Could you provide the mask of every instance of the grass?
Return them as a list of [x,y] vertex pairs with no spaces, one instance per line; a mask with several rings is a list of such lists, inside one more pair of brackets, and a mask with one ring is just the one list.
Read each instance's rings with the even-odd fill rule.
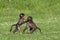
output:
[[[60,0],[9,0],[11,1],[5,0],[0,0],[0,40],[60,40]],[[10,33],[9,30],[12,24],[16,23],[18,21],[19,17],[18,15],[22,12],[26,13],[25,14],[26,19],[28,16],[32,16],[34,21],[39,28],[41,28],[42,32],[41,34],[39,31],[40,30],[36,30],[33,34],[23,34],[22,32],[25,26],[25,24],[21,26],[21,32],[20,33],[18,32],[15,34]],[[28,32],[28,31],[29,30],[25,31]]]

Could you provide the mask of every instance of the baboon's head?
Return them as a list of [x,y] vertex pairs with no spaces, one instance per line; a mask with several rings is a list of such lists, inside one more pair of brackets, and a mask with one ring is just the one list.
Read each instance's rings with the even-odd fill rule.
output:
[[27,19],[27,21],[32,21],[32,17],[30,15]]
[[24,13],[20,13],[19,17],[22,18],[25,16]]

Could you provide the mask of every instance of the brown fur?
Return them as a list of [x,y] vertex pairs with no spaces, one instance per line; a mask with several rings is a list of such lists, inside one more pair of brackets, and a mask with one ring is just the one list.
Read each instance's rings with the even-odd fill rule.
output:
[[20,17],[18,22],[17,23],[12,25],[10,31],[11,33],[13,26],[15,26],[15,30],[13,30],[13,34],[14,33],[17,31],[21,32],[20,31],[20,27],[23,23],[24,25],[24,13],[20,13],[19,17]]
[[39,29],[41,33],[41,29],[38,27],[36,25],[33,21],[32,17],[30,15],[27,19],[27,21],[25,29],[23,30],[23,34],[24,33],[26,29],[30,28],[30,33],[32,33],[37,29]]

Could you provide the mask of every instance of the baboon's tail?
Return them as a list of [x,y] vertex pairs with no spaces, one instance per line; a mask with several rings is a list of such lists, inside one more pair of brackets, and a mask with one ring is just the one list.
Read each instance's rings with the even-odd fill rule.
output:
[[16,24],[14,24],[11,26],[10,33],[12,30],[13,26],[16,26]]
[[37,29],[40,30],[41,33],[41,30],[38,26]]

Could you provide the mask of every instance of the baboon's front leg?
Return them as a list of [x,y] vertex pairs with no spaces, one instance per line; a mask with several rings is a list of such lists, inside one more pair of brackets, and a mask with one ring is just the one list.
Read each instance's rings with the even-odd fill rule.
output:
[[26,31],[27,27],[25,27],[25,30],[24,28],[23,33]]
[[26,31],[29,26],[27,23],[26,26],[24,30],[23,29],[23,33]]
[[18,30],[16,29],[12,31],[14,32],[12,33],[14,33]]

